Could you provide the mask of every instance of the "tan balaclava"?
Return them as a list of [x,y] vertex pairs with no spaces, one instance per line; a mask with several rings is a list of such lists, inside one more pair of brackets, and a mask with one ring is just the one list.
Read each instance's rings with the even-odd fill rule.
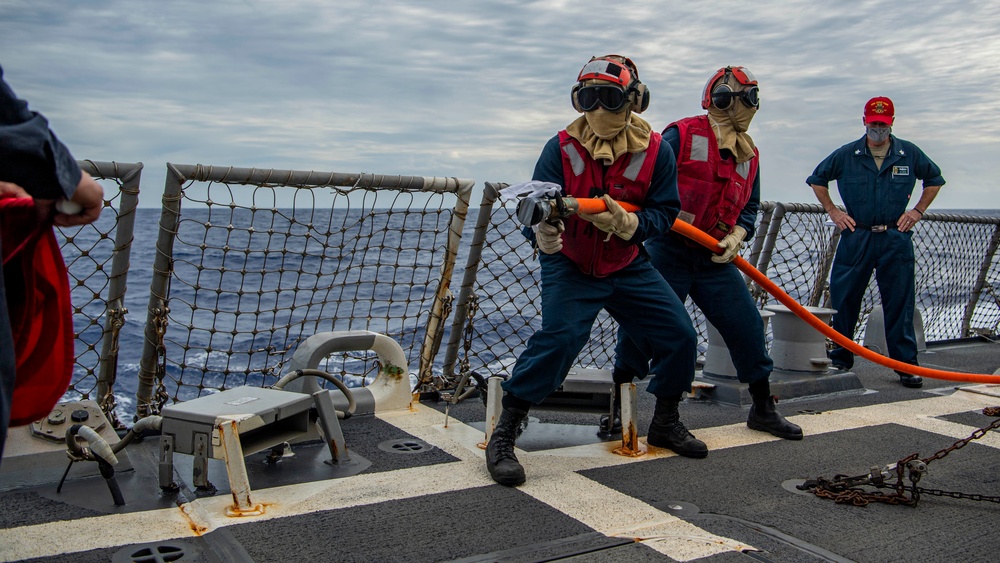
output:
[[[586,65],[578,77],[578,86],[574,88],[574,106],[584,114],[567,127],[568,134],[580,142],[594,159],[608,166],[626,153],[640,152],[648,148],[651,126],[646,122],[632,112],[634,102],[638,112],[645,108],[637,96],[643,96],[634,88],[645,88],[639,81],[634,65],[628,59],[615,55],[594,58]],[[599,105],[586,112],[578,104],[576,97],[577,88],[595,85],[612,85],[625,91],[629,102],[615,112]]]
[[[758,108],[749,107],[738,99],[733,99],[726,110],[720,110],[713,104],[708,106],[708,117],[716,136],[718,144],[720,150],[727,149],[731,151],[738,163],[746,162],[754,157],[754,143],[747,130]],[[744,88],[733,75],[727,74],[719,79],[712,87],[712,90],[724,81],[735,93]]]

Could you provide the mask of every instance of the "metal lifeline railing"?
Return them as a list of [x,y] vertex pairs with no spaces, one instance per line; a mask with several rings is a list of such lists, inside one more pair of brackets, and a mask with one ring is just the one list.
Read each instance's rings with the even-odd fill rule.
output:
[[94,224],[56,229],[69,272],[76,339],[76,356],[74,374],[67,396],[78,399],[94,399],[114,422],[116,399],[113,391],[117,374],[120,331],[127,311],[124,306],[141,172],[143,163],[100,162],[85,160],[77,162],[81,168],[96,179],[114,181],[118,191],[105,189],[105,206],[100,220]]
[[[297,344],[319,331],[364,329],[385,334],[399,341],[419,376],[419,386],[433,385],[431,361],[441,340],[438,331],[450,312],[450,284],[473,181],[449,178],[259,169],[168,164],[139,373],[137,414],[141,417],[157,412],[166,401],[199,397],[203,391],[242,385],[266,385],[276,381]],[[345,355],[336,373],[364,376],[372,371],[370,356]]]
[[[128,368],[137,371],[136,407],[126,414],[149,415],[167,401],[186,400],[217,389],[274,383],[299,342],[320,331],[365,329],[386,334],[402,344],[417,391],[447,390],[472,371],[504,376],[540,322],[538,265],[514,215],[515,204],[496,199],[504,184],[486,183],[479,208],[469,210],[472,180],[169,164],[158,224],[134,225],[141,165],[82,162],[93,176],[117,181],[120,194],[109,193],[106,214],[94,225],[60,230],[74,293],[77,328],[77,368],[68,398],[96,398],[110,412],[121,393],[119,337],[129,336],[133,348],[140,339],[126,326],[124,301],[133,229],[156,239],[155,253],[149,240],[137,247],[152,255],[152,268],[130,272],[150,285],[139,360]],[[928,341],[995,335],[1000,331],[1000,218],[927,213],[914,232],[918,305]],[[763,202],[756,234],[742,255],[803,304],[828,306],[828,271],[840,237],[818,205]],[[616,323],[602,312],[577,363],[586,367],[609,367],[615,343]],[[365,378],[375,370],[370,355],[351,353],[327,361],[340,363],[326,371]],[[866,294],[856,340],[878,298],[874,281]],[[702,313],[689,303],[688,309],[699,332],[702,350],[708,345]],[[775,302],[767,293],[750,286],[760,306]],[[451,297],[452,277],[461,285],[456,300]]]
[[[1000,320],[1000,303],[997,299],[1000,276],[997,260],[997,242],[1000,238],[1000,218],[928,212],[914,229],[915,279],[918,311],[922,314],[925,336],[930,341],[963,338],[979,334],[996,335]],[[829,307],[829,270],[841,235],[826,219],[826,214],[819,204],[797,204],[769,203],[762,206],[762,215],[771,217],[767,233],[757,232],[757,238],[765,237],[756,266],[804,304]],[[873,275],[862,304],[862,311],[856,330],[856,338],[861,333],[873,308],[880,303],[876,281]],[[761,306],[776,303],[775,299],[754,286],[753,290]],[[755,239],[752,249],[759,244]]]

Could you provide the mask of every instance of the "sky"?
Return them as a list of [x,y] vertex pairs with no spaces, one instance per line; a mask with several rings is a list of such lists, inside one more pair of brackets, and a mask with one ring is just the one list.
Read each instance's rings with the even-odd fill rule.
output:
[[769,2],[665,0],[602,2],[590,0],[210,0],[0,0],[0,61],[6,81],[31,108],[43,114],[77,159],[144,163],[140,207],[159,207],[167,163],[446,177],[513,183],[529,180],[544,142],[577,117],[568,95],[581,67],[593,56],[617,53],[633,59],[652,99],[642,116],[657,130],[682,117],[704,113],[699,103],[705,82],[720,66],[741,65],[752,71],[760,82],[761,107],[749,130],[761,153],[762,200],[814,203],[814,195],[804,181],[819,161],[838,147],[863,136],[863,105],[871,96],[890,96],[897,107],[894,134],[915,143],[940,166],[947,183],[932,207],[936,209],[999,209],[993,164],[1000,159],[1000,5],[996,0],[841,1],[779,0]]

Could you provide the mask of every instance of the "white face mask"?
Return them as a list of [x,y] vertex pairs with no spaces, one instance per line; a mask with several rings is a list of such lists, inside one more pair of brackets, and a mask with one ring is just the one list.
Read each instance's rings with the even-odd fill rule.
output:
[[886,126],[882,127],[875,127],[868,125],[870,126],[866,126],[867,137],[873,144],[880,145],[889,139],[891,132],[891,127]]

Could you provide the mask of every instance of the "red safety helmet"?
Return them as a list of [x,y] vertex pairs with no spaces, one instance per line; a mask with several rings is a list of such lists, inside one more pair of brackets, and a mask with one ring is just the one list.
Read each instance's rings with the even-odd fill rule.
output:
[[616,55],[609,55],[605,56],[592,58],[581,70],[578,76],[578,82],[590,79],[598,79],[616,83],[625,90],[631,85],[633,80],[638,80],[636,68],[633,62],[629,58]]
[[707,82],[703,90],[702,105],[702,109],[708,109],[712,103],[713,85],[722,77],[729,75],[733,75],[742,86],[750,85],[757,86],[758,82],[754,75],[746,68],[741,66],[727,66],[717,70]]

